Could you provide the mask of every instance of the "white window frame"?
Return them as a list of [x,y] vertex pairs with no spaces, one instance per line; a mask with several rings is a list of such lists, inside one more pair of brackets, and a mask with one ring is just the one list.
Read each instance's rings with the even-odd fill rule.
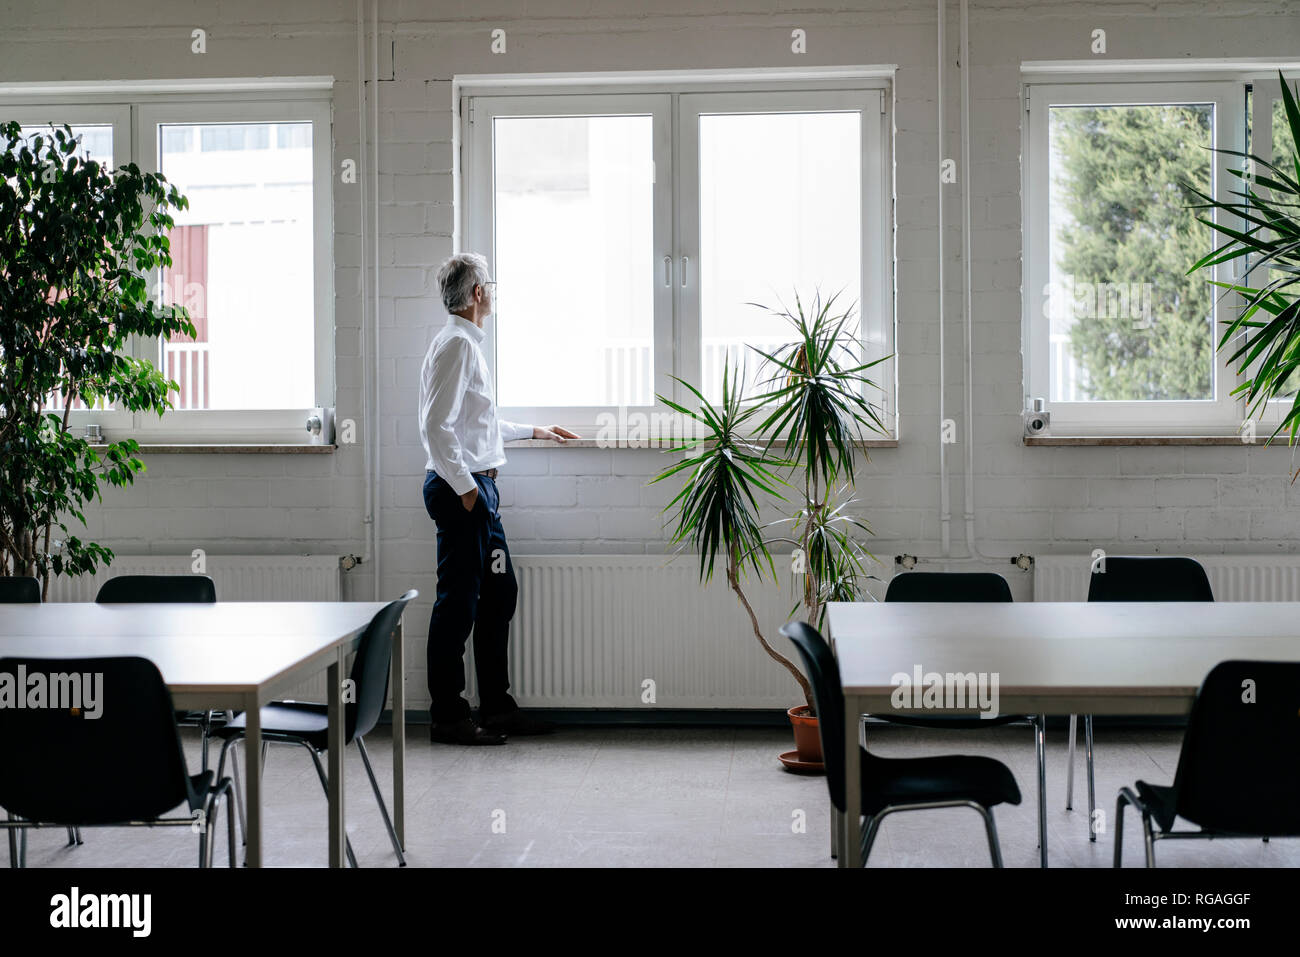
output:
[[[657,262],[671,255],[673,184],[671,146],[671,98],[665,95],[608,93],[592,95],[487,96],[475,97],[466,112],[466,149],[474,170],[494,170],[492,128],[496,119],[513,117],[648,115],[652,117],[653,207],[652,252]],[[495,278],[496,261],[495,220],[493,209],[493,175],[468,175],[467,192],[472,212],[466,219],[465,248],[484,253]],[[653,284],[653,321],[654,393],[674,395],[670,373],[672,366],[673,285],[656,280]],[[510,421],[541,424],[561,424],[590,435],[605,407],[512,406],[500,408],[500,415]],[[485,353],[498,391],[496,321],[485,323]],[[654,401],[650,405],[627,407],[628,415],[653,412],[660,404]],[[583,278],[575,273],[574,283],[581,283]]]
[[[495,269],[492,202],[491,119],[511,115],[599,115],[602,111],[655,112],[655,233],[653,245],[656,392],[688,405],[695,400],[672,376],[698,385],[700,376],[699,220],[698,197],[698,113],[840,112],[852,109],[862,111],[862,203],[861,334],[872,357],[895,353],[895,302],[893,272],[892,132],[887,84],[879,79],[842,81],[832,87],[816,81],[639,84],[623,90],[577,84],[521,90],[503,79],[500,88],[478,87],[460,101],[462,146],[461,194],[466,204],[458,247],[483,253]],[[564,425],[590,437],[599,426],[602,414],[619,411],[599,407],[500,407],[500,415],[509,420]],[[882,407],[891,438],[897,435],[896,358],[873,370],[881,390],[874,398]],[[484,346],[496,381],[496,346],[494,324],[489,322]],[[626,412],[667,413],[667,407],[658,402]]]
[[[215,410],[172,410],[162,414],[95,410],[71,411],[68,428],[79,430],[92,423],[101,425],[109,442],[128,437],[148,444],[308,444],[305,424],[312,408],[335,405],[335,368],[332,80],[322,77],[262,81],[232,80],[46,85],[12,84],[0,90],[0,121],[16,120],[24,125],[110,123],[114,126],[114,166],[134,162],[146,173],[158,169],[157,123],[312,122],[313,130],[314,325],[312,338],[315,371],[313,405],[297,409]],[[148,358],[160,367],[162,339],[132,337],[126,351],[130,356]]]
[[[113,131],[113,168],[129,163],[132,155],[131,108],[124,105],[50,102],[15,106],[0,106],[0,122],[17,121],[20,125],[46,128],[50,126],[104,125],[111,126]],[[67,428],[80,433],[90,423],[100,424],[102,428],[116,432],[131,429],[134,417],[130,409],[119,408],[115,409],[74,409],[67,412]]]
[[[1281,86],[1275,73],[1267,77],[1256,78],[1251,81],[1252,89],[1251,107],[1252,111],[1252,140],[1250,153],[1262,157],[1270,157],[1273,151],[1272,132],[1272,111],[1274,102],[1281,100]],[[1261,429],[1257,430],[1269,434],[1280,425],[1292,406],[1292,398],[1272,398],[1256,410],[1255,417]],[[1244,283],[1253,286],[1259,275],[1244,276]],[[1285,77],[1294,85],[1297,75],[1293,72],[1284,72]],[[1252,407],[1243,401],[1244,416]]]
[[[1023,226],[1025,282],[1023,300],[1026,403],[1038,397],[1046,399],[1054,435],[1199,435],[1234,434],[1241,428],[1244,413],[1241,399],[1230,394],[1240,380],[1217,346],[1223,320],[1240,300],[1215,291],[1216,311],[1213,338],[1214,398],[1203,400],[1101,401],[1052,401],[1050,387],[1050,326],[1043,312],[1043,291],[1050,283],[1050,184],[1049,139],[1051,107],[1077,105],[1215,104],[1214,147],[1244,150],[1244,84],[1236,78],[1188,81],[1112,81],[1092,79],[1085,82],[1027,83],[1023,178],[1026,213]],[[1212,153],[1213,189],[1218,195],[1227,180],[1228,157]],[[1239,270],[1231,262],[1214,268],[1214,279],[1233,283]],[[1215,233],[1205,247],[1207,252],[1223,240]]]
[[[333,325],[332,188],[330,106],[326,100],[251,101],[240,99],[197,102],[191,99],[143,103],[136,112],[136,155],[143,171],[158,172],[159,158],[158,128],[160,124],[311,122],[313,129],[313,158],[314,312],[315,396],[313,406],[291,409],[222,410],[172,410],[159,417],[149,414],[137,415],[135,429],[152,442],[164,442],[177,437],[202,433],[206,438],[255,443],[289,441],[304,445],[305,423],[312,407],[333,405]],[[161,368],[161,338],[142,345],[142,352]]]

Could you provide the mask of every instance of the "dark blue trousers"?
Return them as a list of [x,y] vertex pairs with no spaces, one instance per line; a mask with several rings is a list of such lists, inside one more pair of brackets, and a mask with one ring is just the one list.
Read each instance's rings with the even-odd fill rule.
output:
[[427,673],[432,703],[429,712],[434,723],[452,722],[469,716],[470,709],[465,697],[465,647],[472,630],[474,638],[474,658],[481,717],[513,712],[517,705],[509,693],[507,649],[510,623],[516,607],[518,587],[499,513],[499,493],[494,479],[475,474],[479,494],[472,510],[467,512],[455,491],[431,470],[427,472],[423,488],[425,508],[437,525],[437,591],[430,623],[427,651]]

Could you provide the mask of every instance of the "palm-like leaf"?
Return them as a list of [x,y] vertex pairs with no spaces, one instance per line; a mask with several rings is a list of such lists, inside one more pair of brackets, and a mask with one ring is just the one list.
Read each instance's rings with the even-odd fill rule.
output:
[[[1217,199],[1187,184],[1184,188],[1201,202],[1192,206],[1209,212],[1199,220],[1228,240],[1194,264],[1188,273],[1243,259],[1246,263],[1242,279],[1261,269],[1263,278],[1253,284],[1213,282],[1216,286],[1241,296],[1244,302],[1237,316],[1227,321],[1218,350],[1232,349],[1228,362],[1238,362],[1242,382],[1232,393],[1243,395],[1252,417],[1269,401],[1294,389],[1293,375],[1300,367],[1300,238],[1300,155],[1292,155],[1292,171],[1256,155],[1218,148],[1217,152],[1248,160],[1253,171],[1231,170],[1227,172],[1241,180],[1245,189],[1229,191],[1229,198]],[[1278,72],[1292,144],[1300,144],[1300,108],[1284,77]],[[1293,445],[1300,436],[1300,393],[1294,395],[1291,408],[1269,440],[1286,430]],[[1231,225],[1240,220],[1242,227]]]
[[765,564],[775,577],[775,568],[757,519],[759,508],[756,491],[782,499],[781,487],[787,484],[774,470],[789,464],[771,457],[765,449],[749,440],[745,432],[757,409],[743,403],[740,386],[743,376],[724,363],[722,403],[714,407],[692,384],[677,380],[696,397],[700,406],[694,411],[660,395],[659,400],[676,412],[704,426],[704,437],[687,440],[668,451],[685,453],[683,459],[652,478],[652,484],[689,470],[683,486],[665,510],[676,510],[676,527],[671,541],[681,550],[691,545],[699,554],[701,581],[709,582],[720,550],[729,568],[748,564],[761,579]]
[[767,437],[769,448],[782,441],[814,480],[828,487],[841,475],[851,474],[855,447],[871,432],[886,433],[879,409],[867,398],[867,390],[879,387],[864,374],[885,359],[862,363],[852,346],[858,342],[846,329],[856,313],[852,307],[842,312],[834,311],[838,293],[823,301],[819,291],[807,311],[796,293],[794,311],[783,307],[776,309],[751,303],[787,320],[794,334],[794,341],[769,353],[757,349],[771,375],[763,384],[770,389],[756,399],[766,412],[757,429]]

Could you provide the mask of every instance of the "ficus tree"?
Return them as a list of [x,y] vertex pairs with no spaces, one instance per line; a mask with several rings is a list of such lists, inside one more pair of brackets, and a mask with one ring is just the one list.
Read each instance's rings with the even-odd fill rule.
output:
[[168,233],[174,222],[170,211],[188,207],[187,200],[159,174],[144,173],[134,164],[114,170],[86,157],[70,127],[25,130],[16,123],[0,124],[0,574],[38,576],[47,596],[51,575],[88,573],[114,558],[110,548],[78,538],[68,527],[73,519],[85,525],[85,505],[100,497],[103,485],[127,486],[144,467],[136,441],[122,438],[98,449],[68,429],[69,413],[78,404],[161,414],[170,407],[169,393],[178,388],[149,361],[128,354],[131,337],[150,339],[195,331],[185,308],[154,301],[149,280],[170,264]]
[[[801,579],[800,598],[792,611],[820,626],[828,601],[853,601],[863,596],[872,557],[859,540],[871,530],[853,511],[857,503],[847,496],[854,486],[857,455],[864,455],[867,433],[887,431],[871,395],[878,387],[866,373],[888,357],[864,363],[859,342],[852,334],[855,309],[835,312],[836,295],[823,300],[819,292],[806,309],[796,294],[794,309],[770,309],[790,325],[790,342],[768,353],[755,349],[763,370],[756,395],[745,395],[743,372],[724,362],[720,403],[712,403],[695,385],[677,379],[696,400],[688,407],[660,395],[658,400],[695,423],[694,436],[668,451],[683,457],[652,479],[652,483],[679,476],[683,485],[664,511],[676,511],[672,543],[697,552],[701,582],[708,583],[720,559],[728,585],[748,616],[756,640],[767,655],[789,672],[802,690],[810,714],[815,713],[811,686],[798,667],[769,643],[745,590],[745,577],[778,579],[773,546],[789,546],[790,571]],[[767,524],[762,523],[761,497],[791,506],[790,514]]]

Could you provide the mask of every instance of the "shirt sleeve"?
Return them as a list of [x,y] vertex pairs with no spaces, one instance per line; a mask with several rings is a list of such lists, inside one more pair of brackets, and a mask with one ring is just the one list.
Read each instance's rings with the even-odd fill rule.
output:
[[461,444],[455,433],[453,426],[460,412],[474,357],[469,344],[457,339],[453,339],[434,356],[431,370],[432,380],[426,407],[423,411],[425,428],[435,472],[446,481],[459,496],[478,486],[465,462]]
[[498,418],[498,426],[503,441],[509,441],[533,438],[534,425],[516,423]]

